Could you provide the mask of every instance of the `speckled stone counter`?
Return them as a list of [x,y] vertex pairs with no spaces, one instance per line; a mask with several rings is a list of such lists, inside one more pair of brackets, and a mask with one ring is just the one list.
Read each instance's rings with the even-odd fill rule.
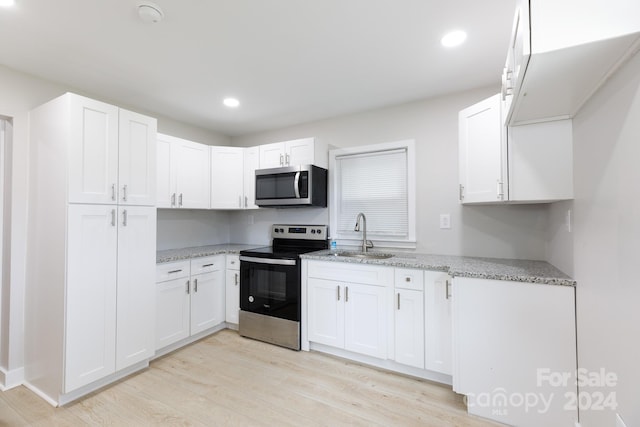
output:
[[164,250],[156,252],[156,264],[180,260],[222,254],[237,254],[242,250],[255,248],[266,245],[225,244],[222,244],[220,245],[215,245],[192,247],[177,249]]
[[384,259],[367,259],[339,256],[340,253],[349,252],[341,249],[318,251],[302,255],[302,259],[326,261],[369,264],[405,268],[415,268],[427,270],[448,272],[452,277],[465,277],[522,282],[569,286],[575,286],[577,282],[547,262],[540,261],[471,257],[423,254],[408,252],[379,251],[386,254],[393,254],[393,257]]

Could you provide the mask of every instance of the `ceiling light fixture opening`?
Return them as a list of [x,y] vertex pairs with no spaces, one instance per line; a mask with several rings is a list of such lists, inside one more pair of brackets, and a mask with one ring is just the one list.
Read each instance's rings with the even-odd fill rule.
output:
[[14,0],[0,0],[0,7],[11,7],[15,5],[16,1]]
[[231,98],[226,98],[223,100],[223,104],[228,107],[231,108],[237,108],[240,104],[239,100],[235,98],[233,98],[229,97]]
[[467,36],[466,32],[458,30],[456,30],[448,33],[443,36],[441,40],[441,44],[446,47],[455,47],[461,45],[466,40]]
[[[144,22],[157,23],[163,20],[164,15],[160,7],[153,3],[149,2],[145,2],[138,5],[138,15]],[[0,0],[1,1],[5,0]]]

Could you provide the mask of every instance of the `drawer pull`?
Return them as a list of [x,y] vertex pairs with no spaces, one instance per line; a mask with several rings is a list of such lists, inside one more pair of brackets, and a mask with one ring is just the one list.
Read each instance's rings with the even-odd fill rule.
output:
[[168,271],[168,275],[169,274],[177,273],[182,271],[182,269],[180,269],[176,270]]
[[208,264],[202,265],[203,269],[205,267],[209,267],[214,265],[214,263],[212,263]]

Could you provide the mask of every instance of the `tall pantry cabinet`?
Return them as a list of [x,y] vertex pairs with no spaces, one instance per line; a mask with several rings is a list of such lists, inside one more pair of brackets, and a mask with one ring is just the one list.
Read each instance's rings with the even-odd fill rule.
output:
[[154,351],[156,216],[156,120],[145,116],[73,94],[68,93],[39,107],[30,113],[30,165],[28,261],[25,303],[25,378],[27,386],[54,405],[64,404],[120,377],[146,366]]

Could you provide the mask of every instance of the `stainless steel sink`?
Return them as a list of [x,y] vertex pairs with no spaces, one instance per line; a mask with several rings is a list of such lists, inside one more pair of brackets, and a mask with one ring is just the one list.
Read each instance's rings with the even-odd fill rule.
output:
[[393,254],[389,254],[372,252],[337,252],[329,254],[332,256],[347,257],[365,259],[386,259],[390,258],[394,256]]

